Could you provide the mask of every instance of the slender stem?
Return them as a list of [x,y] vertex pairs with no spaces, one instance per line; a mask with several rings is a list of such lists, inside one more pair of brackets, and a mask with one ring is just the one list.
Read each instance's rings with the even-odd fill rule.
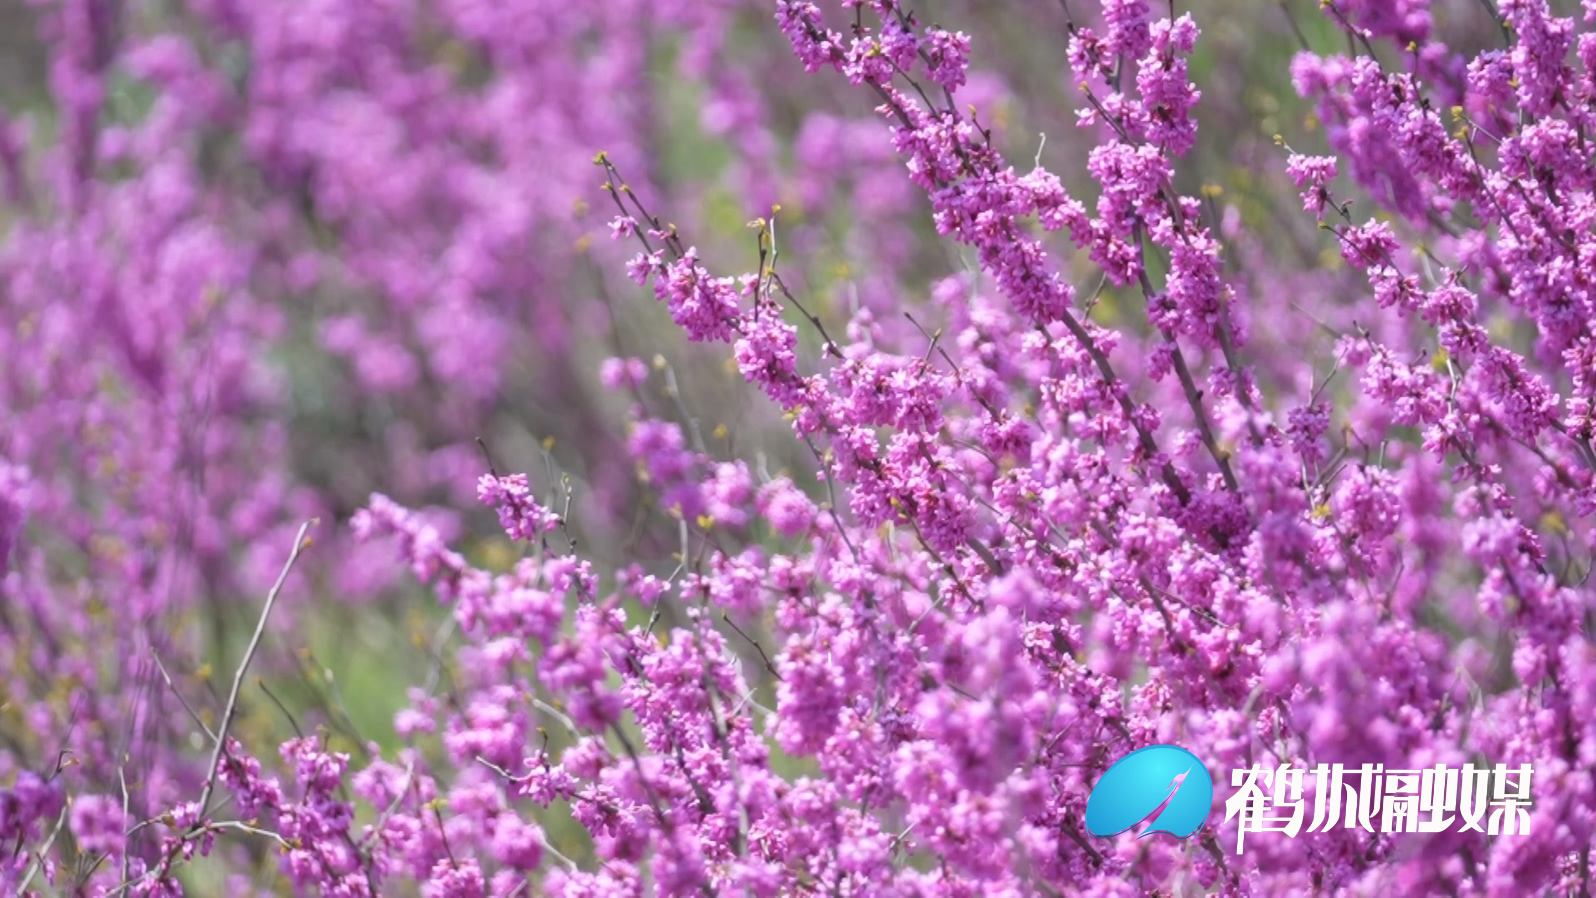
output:
[[277,580],[269,592],[248,647],[236,671],[223,715],[216,733],[215,742],[208,766],[208,775],[198,803],[201,826],[216,784],[221,757],[225,749],[228,730],[236,713],[238,699],[247,670],[259,647],[271,611],[292,569],[306,545],[306,534],[315,521],[307,521],[299,528],[290,554]]
[[18,895],[24,895],[32,880],[43,867],[56,839],[64,825],[69,810],[64,806],[49,836],[37,853],[35,859],[31,862],[27,873],[20,882],[18,889]]

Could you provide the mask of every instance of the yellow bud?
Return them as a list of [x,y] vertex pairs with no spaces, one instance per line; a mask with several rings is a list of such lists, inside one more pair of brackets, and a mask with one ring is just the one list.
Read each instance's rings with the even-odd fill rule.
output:
[[1544,514],[1541,519],[1541,526],[1549,532],[1555,535],[1562,535],[1569,532],[1566,522],[1561,514],[1555,509]]

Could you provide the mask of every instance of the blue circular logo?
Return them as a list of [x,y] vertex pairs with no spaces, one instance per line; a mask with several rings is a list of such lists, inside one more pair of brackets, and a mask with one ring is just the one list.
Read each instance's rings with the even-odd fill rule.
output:
[[1158,744],[1133,751],[1112,765],[1097,782],[1088,798],[1085,819],[1087,829],[1092,835],[1107,838],[1122,834],[1145,822],[1151,822],[1138,838],[1161,832],[1182,839],[1188,838],[1202,826],[1211,810],[1214,789],[1211,775],[1202,761],[1186,749],[1174,745]]

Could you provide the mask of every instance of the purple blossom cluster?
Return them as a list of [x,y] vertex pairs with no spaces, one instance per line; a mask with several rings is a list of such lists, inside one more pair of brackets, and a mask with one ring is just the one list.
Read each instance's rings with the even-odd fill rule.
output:
[[[1290,222],[1273,229],[1193,180],[1201,148],[1203,13],[1137,0],[1061,5],[1078,152],[1051,168],[1017,151],[998,115],[1004,79],[977,66],[982,41],[899,0],[545,3],[192,2],[173,18],[122,0],[38,0],[55,118],[0,117],[0,800],[0,893],[52,895],[606,896],[679,895],[1590,894],[1596,829],[1596,586],[1596,1],[1565,18],[1546,0],[1498,0],[1478,49],[1439,36],[1461,3],[1324,1],[1314,13],[1337,50],[1302,40],[1288,77],[1312,116],[1275,137],[1270,176]],[[1245,838],[1222,812],[1230,769],[1534,767],[1530,838],[1474,831],[1370,832],[1353,825]],[[267,688],[287,643],[328,605],[375,617],[393,593],[420,588],[437,601],[425,664],[393,684],[392,740],[351,738],[336,706],[295,712]],[[1122,755],[1157,742],[1185,746],[1216,772],[1215,812],[1191,840],[1091,836],[1082,820],[1093,782]],[[581,448],[525,473],[497,469],[528,428],[481,429],[523,403]],[[707,185],[662,158],[704,136],[733,157]],[[716,196],[730,189],[752,216],[740,244],[717,238]],[[682,82],[702,89],[696,136],[665,122]],[[287,720],[291,739],[241,712],[256,704]],[[491,542],[467,535],[497,515]]]

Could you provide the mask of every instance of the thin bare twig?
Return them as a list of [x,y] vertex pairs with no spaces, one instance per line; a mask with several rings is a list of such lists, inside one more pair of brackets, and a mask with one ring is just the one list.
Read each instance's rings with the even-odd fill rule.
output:
[[229,728],[237,710],[238,699],[247,670],[261,642],[270,613],[292,569],[306,545],[306,536],[309,529],[316,521],[312,520],[301,525],[297,533],[292,550],[277,580],[269,592],[250,642],[235,674],[224,712],[215,736],[215,742],[208,766],[208,774],[198,803],[201,821],[208,812],[207,808],[214,790]]
[[172,678],[159,657],[152,647],[151,654],[158,669],[169,688],[178,699],[184,708],[209,739],[213,740],[216,738],[214,732],[207,726],[187,700],[185,696],[178,690]]
[[68,811],[64,806],[48,838],[37,852],[34,860],[30,862],[30,867],[18,886],[18,895],[26,894],[27,889],[33,879],[45,864],[45,859],[53,847],[55,841],[64,825]]

